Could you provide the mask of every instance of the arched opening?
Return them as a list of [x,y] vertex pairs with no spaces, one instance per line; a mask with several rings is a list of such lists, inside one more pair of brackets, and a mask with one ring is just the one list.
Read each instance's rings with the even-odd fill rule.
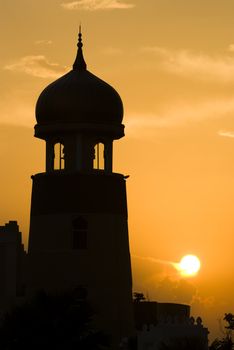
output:
[[73,219],[72,226],[73,230],[72,235],[72,248],[75,249],[87,249],[87,236],[88,224],[86,220],[83,217],[79,216],[79,217],[74,220]]
[[105,166],[105,153],[104,144],[102,143],[97,143],[94,148],[94,155],[93,168],[95,169],[104,170]]
[[65,164],[64,149],[64,145],[61,143],[59,142],[54,145],[54,170],[61,170],[65,168]]

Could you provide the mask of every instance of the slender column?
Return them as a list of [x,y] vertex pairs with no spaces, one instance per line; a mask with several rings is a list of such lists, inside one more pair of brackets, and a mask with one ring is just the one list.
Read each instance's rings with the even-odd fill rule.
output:
[[52,141],[48,140],[46,142],[46,172],[50,172],[54,170],[54,145]]
[[105,143],[104,147],[104,168],[107,173],[112,173],[113,161],[112,162],[113,154],[113,145],[112,141],[109,141]]
[[75,169],[79,171],[82,170],[83,166],[82,167],[83,159],[83,152],[82,137],[81,135],[77,135],[76,138],[76,142],[75,159]]

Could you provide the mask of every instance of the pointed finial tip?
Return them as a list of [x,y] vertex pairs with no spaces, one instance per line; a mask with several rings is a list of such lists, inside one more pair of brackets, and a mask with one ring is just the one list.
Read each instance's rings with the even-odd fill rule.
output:
[[79,26],[78,42],[77,44],[78,50],[76,59],[73,65],[73,69],[76,70],[86,70],[86,64],[83,55],[82,49],[83,45],[82,40],[81,23]]
[[77,43],[78,48],[82,48],[83,45],[82,40],[81,23],[79,26],[78,41],[78,45]]

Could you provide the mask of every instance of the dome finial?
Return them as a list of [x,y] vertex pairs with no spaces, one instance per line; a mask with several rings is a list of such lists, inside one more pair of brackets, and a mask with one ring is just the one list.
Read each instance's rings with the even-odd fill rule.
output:
[[78,49],[77,54],[75,61],[73,65],[73,70],[86,70],[86,68],[87,66],[83,56],[82,46],[83,48],[82,38],[81,25],[79,25],[78,43],[77,45]]

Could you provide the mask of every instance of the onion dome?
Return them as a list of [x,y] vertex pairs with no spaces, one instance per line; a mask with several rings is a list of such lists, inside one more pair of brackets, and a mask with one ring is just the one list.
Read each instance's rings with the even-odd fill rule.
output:
[[72,70],[46,87],[42,92],[38,99],[36,107],[36,119],[39,126],[57,124],[63,125],[74,124],[78,126],[78,124],[100,124],[120,126],[123,118],[123,105],[120,97],[116,90],[108,84],[91,73],[86,68],[86,64],[83,56],[82,47],[82,35],[80,29],[79,35],[77,55]]

